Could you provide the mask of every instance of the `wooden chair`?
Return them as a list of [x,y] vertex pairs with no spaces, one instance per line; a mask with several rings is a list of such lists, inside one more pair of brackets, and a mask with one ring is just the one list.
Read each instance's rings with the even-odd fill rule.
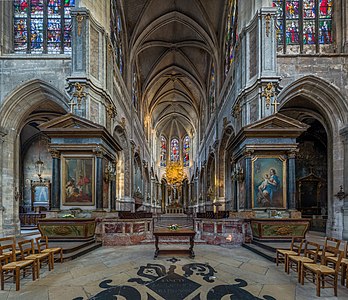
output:
[[338,257],[338,258],[334,264],[334,268],[329,267],[323,264],[308,263],[304,263],[302,269],[301,280],[301,284],[304,285],[304,278],[309,280],[316,284],[316,295],[320,298],[320,292],[321,288],[334,288],[334,295],[337,296],[337,285],[338,275],[342,257],[344,253],[338,249],[334,250],[334,255]]
[[[288,256],[288,260],[287,273],[289,274],[290,269],[298,273],[298,282],[300,282],[301,278],[302,267],[304,263],[315,263],[317,260],[319,248],[319,244],[312,242],[307,241],[305,245],[304,254],[303,256],[291,255]],[[314,250],[314,256],[313,258],[311,257],[313,254],[312,250]]]
[[63,249],[59,247],[54,248],[50,248],[48,242],[48,237],[46,236],[42,236],[37,238],[36,237],[36,242],[39,253],[50,253],[51,257],[52,261],[53,259],[52,268],[54,265],[54,256],[55,254],[59,254],[59,259],[61,264],[63,261]]
[[289,255],[298,256],[300,255],[305,239],[293,238],[292,239],[292,243],[291,241],[290,249],[276,249],[276,265],[278,266],[279,263],[284,263],[285,267],[285,272],[287,272],[288,261],[288,257]]
[[21,269],[23,272],[23,277],[25,277],[27,270],[31,267],[32,278],[33,282],[36,278],[36,268],[34,260],[26,260],[16,261],[16,253],[15,244],[6,245],[0,246],[0,255],[5,252],[8,253],[12,253],[11,257],[9,258],[11,262],[3,264],[1,262],[0,266],[1,278],[0,277],[1,285],[1,290],[4,290],[4,284],[6,279],[12,278],[16,285],[16,291],[20,290],[20,275]]
[[[325,237],[324,245],[323,246],[318,252],[318,260],[320,260],[320,261],[323,265],[325,261],[325,257],[332,257],[336,255],[329,249],[339,249],[339,247],[341,242],[342,241],[335,238],[327,237]],[[314,255],[313,251],[309,253],[311,253],[311,256]]]
[[[0,246],[13,245],[11,244],[16,245],[16,240],[14,236],[10,236],[12,237],[6,237],[0,238]],[[11,250],[5,250],[3,251],[3,255],[7,256],[8,260],[9,261],[10,261],[12,257],[12,248],[10,248]],[[21,253],[20,250],[15,248],[15,254],[18,258],[19,257]]]
[[[347,269],[348,267],[348,242],[346,241],[345,240],[343,250],[343,254],[339,270],[339,274],[341,277],[341,285],[344,285],[345,283],[344,284],[345,279],[347,279],[348,275]],[[331,262],[331,264],[335,264],[337,262],[338,258],[338,256],[329,256],[331,257],[326,257],[325,260],[324,264],[329,265]],[[348,288],[348,280],[346,282],[346,285]]]
[[19,248],[20,246],[22,260],[33,260],[35,261],[36,271],[36,277],[39,278],[40,273],[40,269],[42,265],[42,263],[46,263],[48,266],[50,272],[53,269],[52,264],[50,253],[35,253],[34,243],[32,239],[30,240],[26,240],[19,242],[18,241]]

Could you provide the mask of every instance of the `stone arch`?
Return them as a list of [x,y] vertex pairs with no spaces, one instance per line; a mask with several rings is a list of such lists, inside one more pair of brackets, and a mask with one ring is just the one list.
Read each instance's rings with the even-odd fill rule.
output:
[[343,152],[343,146],[339,131],[348,120],[348,106],[342,95],[334,85],[321,78],[311,75],[301,78],[285,87],[279,95],[277,100],[281,103],[280,108],[280,112],[299,120],[302,121],[309,117],[313,118],[321,123],[326,132],[327,138],[327,191],[328,219],[327,234],[339,235],[339,231],[342,230],[341,203],[336,203],[339,205],[334,205],[335,201],[334,195],[339,190],[339,186],[343,184],[343,155],[338,155]]
[[6,96],[3,103],[0,108],[0,128],[10,128],[7,132],[2,133],[4,142],[0,147],[0,155],[7,158],[2,160],[0,168],[0,193],[1,203],[5,210],[4,218],[0,224],[7,224],[2,228],[4,234],[16,234],[20,232],[19,211],[19,201],[14,201],[16,197],[15,191],[19,191],[20,171],[20,133],[25,124],[27,117],[37,108],[53,103],[55,108],[60,108],[62,113],[68,111],[67,98],[61,92],[51,85],[41,80],[35,79],[25,83]]

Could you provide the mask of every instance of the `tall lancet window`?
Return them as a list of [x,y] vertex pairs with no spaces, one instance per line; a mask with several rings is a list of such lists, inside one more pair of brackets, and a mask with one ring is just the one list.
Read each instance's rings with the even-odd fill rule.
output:
[[174,138],[171,141],[171,153],[170,160],[174,162],[180,161],[179,160],[179,143],[178,139]]
[[234,58],[234,54],[236,42],[238,38],[237,31],[238,9],[238,0],[228,0],[227,16],[225,34],[226,34],[225,41],[225,76],[227,76]]
[[281,47],[285,53],[287,48],[298,45],[298,48],[292,47],[292,51],[302,52],[303,50],[310,49],[317,52],[319,51],[321,45],[333,43],[332,36],[332,16],[333,0],[309,0],[297,1],[273,0],[273,6],[278,8],[277,17],[277,39],[279,47]]
[[210,81],[209,96],[209,106],[210,114],[214,112],[215,108],[216,87],[215,74],[215,69],[213,61],[211,65],[210,77]]
[[111,41],[113,45],[114,49],[115,56],[116,62],[121,74],[123,73],[123,63],[124,65],[123,57],[123,53],[122,46],[123,46],[122,39],[122,24],[120,10],[117,3],[117,0],[111,0]]
[[163,136],[161,136],[160,141],[161,144],[160,149],[160,166],[166,167],[167,151],[167,142],[165,137]]
[[132,85],[132,102],[135,109],[138,110],[138,83],[136,71],[133,72]]
[[189,154],[190,150],[190,139],[188,135],[186,135],[183,142],[183,163],[184,167],[188,167],[190,163],[190,158]]
[[34,54],[49,53],[55,54],[60,53],[71,53],[71,18],[70,14],[71,8],[75,6],[75,0],[14,0],[14,53],[32,53]]

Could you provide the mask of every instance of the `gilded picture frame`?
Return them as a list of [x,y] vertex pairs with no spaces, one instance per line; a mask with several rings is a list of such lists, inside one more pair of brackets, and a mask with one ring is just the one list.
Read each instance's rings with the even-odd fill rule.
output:
[[94,156],[90,155],[72,156],[74,155],[62,155],[62,205],[67,206],[93,206],[95,203],[95,160]]
[[283,156],[257,155],[252,158],[252,208],[258,209],[273,208],[286,208],[287,183],[286,160]]

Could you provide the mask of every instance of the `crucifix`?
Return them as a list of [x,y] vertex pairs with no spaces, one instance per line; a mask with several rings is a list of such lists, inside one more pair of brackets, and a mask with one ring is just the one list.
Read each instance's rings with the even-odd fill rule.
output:
[[76,103],[72,100],[67,104],[70,106],[70,113],[73,113],[74,107],[75,105],[76,107]]
[[276,98],[275,98],[271,105],[275,106],[274,107],[274,113],[278,112],[277,111],[277,108],[280,103],[278,102],[277,102]]

